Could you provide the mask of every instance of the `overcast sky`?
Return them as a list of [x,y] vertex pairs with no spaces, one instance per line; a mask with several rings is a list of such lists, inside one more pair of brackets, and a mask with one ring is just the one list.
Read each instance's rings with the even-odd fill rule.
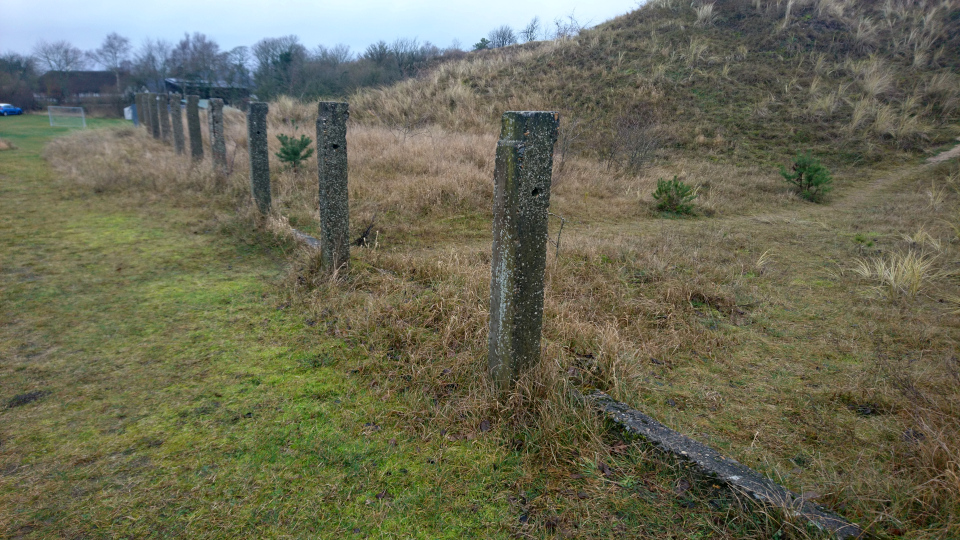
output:
[[343,0],[336,2],[325,0],[274,0],[269,2],[248,0],[166,0],[159,2],[107,0],[3,0],[0,10],[0,52],[30,53],[38,40],[54,41],[65,40],[84,50],[96,49],[107,34],[114,31],[131,39],[135,49],[147,38],[160,38],[176,42],[186,33],[200,32],[215,40],[224,51],[242,45],[251,46],[262,38],[296,34],[305,46],[348,44],[355,53],[363,51],[369,44],[381,39],[390,42],[399,37],[414,38],[445,48],[458,39],[463,48],[469,48],[493,28],[505,23],[519,30],[536,15],[546,24],[572,13],[581,24],[594,25],[637,8],[638,0],[486,0],[469,2],[445,0]]

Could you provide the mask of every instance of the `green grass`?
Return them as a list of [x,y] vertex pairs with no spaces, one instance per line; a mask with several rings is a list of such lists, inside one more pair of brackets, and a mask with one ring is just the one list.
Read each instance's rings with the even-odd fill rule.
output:
[[[50,129],[42,116],[4,118],[0,135],[18,148],[0,153],[0,410],[0,535],[7,537],[295,537],[494,538],[527,535],[598,537],[643,534],[680,538],[762,536],[778,527],[765,516],[745,516],[734,496],[695,482],[690,491],[672,489],[685,474],[650,458],[649,451],[610,434],[610,455],[584,455],[570,464],[540,466],[515,444],[517,435],[499,427],[452,434],[416,416],[428,398],[415,391],[400,395],[356,369],[372,362],[370,345],[352,336],[337,336],[284,302],[281,286],[287,263],[281,251],[248,245],[199,226],[199,210],[158,204],[131,206],[123,198],[90,194],[55,177],[39,155],[45,141],[65,131]],[[40,399],[16,406],[7,406],[32,392]],[[98,128],[119,124],[97,120]],[[600,462],[615,472],[599,472]]]

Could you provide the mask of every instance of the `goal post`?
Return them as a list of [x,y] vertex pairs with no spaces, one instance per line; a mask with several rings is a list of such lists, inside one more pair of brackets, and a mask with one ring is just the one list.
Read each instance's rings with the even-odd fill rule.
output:
[[86,128],[86,124],[84,111],[82,107],[72,107],[48,106],[48,114],[51,127],[63,127]]

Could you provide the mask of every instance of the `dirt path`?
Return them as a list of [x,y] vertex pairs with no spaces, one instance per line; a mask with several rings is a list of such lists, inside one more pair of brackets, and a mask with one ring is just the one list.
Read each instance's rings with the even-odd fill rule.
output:
[[[929,164],[934,164],[949,160],[955,158],[960,157],[960,143],[958,145],[949,150],[928,158],[926,162]],[[960,141],[960,137],[956,140]]]

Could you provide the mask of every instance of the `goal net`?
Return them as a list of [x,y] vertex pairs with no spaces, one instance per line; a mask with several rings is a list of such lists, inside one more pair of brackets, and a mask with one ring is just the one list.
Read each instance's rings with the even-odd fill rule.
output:
[[71,107],[49,106],[48,111],[50,126],[57,127],[63,127],[86,128],[84,111],[82,107]]

